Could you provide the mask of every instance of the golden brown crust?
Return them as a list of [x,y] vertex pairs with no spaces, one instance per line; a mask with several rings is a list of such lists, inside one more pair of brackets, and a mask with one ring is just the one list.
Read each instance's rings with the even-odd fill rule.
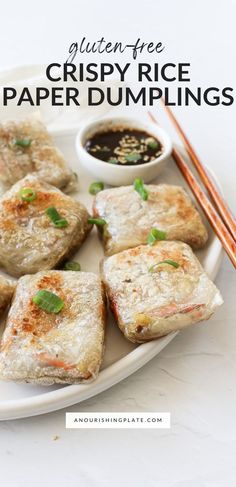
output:
[[[2,379],[20,381],[34,382],[48,385],[54,383],[75,383],[86,382],[96,378],[101,364],[104,347],[104,338],[106,319],[105,299],[104,288],[98,276],[92,273],[65,271],[48,271],[29,276],[25,276],[19,280],[16,293],[7,320],[6,327],[1,344],[0,363],[0,375]],[[64,306],[59,313],[48,313],[37,306],[31,298],[42,288],[52,292],[63,300]]]
[[[160,337],[189,325],[209,318],[216,308],[223,302],[218,290],[206,275],[197,259],[188,245],[181,242],[175,242],[161,241],[152,246],[144,245],[123,251],[105,259],[102,266],[102,278],[105,285],[111,309],[120,329],[130,341],[140,343]],[[166,260],[178,265],[167,264]]]
[[123,250],[147,243],[148,234],[152,228],[156,228],[165,232],[165,236],[166,240],[178,240],[186,242],[194,249],[201,248],[206,242],[208,237],[206,229],[197,210],[192,203],[186,192],[181,187],[170,185],[163,184],[159,185],[146,185],[148,192],[148,200],[144,202],[132,186],[109,189],[99,192],[95,198],[93,208],[93,213],[95,217],[105,219],[107,223],[101,230],[104,247],[106,255],[112,255]]
[[[0,201],[0,227],[1,231],[0,250],[0,264],[5,268],[7,272],[17,277],[22,275],[56,267],[82,245],[92,227],[88,222],[89,214],[84,206],[50,185],[39,180],[31,174],[17,183],[6,193]],[[55,207],[62,218],[67,219],[68,225],[62,229],[56,227],[46,213],[46,208]],[[30,187],[36,194],[36,198],[31,202],[23,201],[20,197],[20,189]]]
[[[43,180],[64,190],[68,188],[72,189],[72,184],[76,181],[73,172],[68,168],[64,158],[60,151],[56,148],[51,136],[47,131],[46,127],[38,120],[32,117],[21,121],[11,121],[0,124],[0,181],[6,190],[20,179],[24,178],[27,174],[34,173]],[[26,147],[22,147],[15,143],[18,140],[22,140],[27,138],[31,143]]]

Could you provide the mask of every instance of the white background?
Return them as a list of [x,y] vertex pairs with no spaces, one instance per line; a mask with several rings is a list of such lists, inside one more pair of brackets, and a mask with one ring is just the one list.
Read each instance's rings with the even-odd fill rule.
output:
[[[135,431],[89,430],[64,430],[65,410],[32,419],[0,423],[0,460],[1,484],[8,487],[43,486],[120,486],[203,487],[234,486],[236,473],[235,461],[236,441],[236,388],[235,273],[226,257],[216,281],[224,297],[225,304],[210,322],[193,327],[181,333],[164,351],[141,370],[115,387],[79,405],[69,408],[70,411],[170,411],[172,415],[172,430]],[[107,40],[133,42],[139,37],[146,41],[162,41],[166,47],[159,61],[191,62],[191,77],[193,86],[234,86],[236,77],[235,60],[235,1],[201,0],[193,3],[189,0],[97,1],[93,0],[41,1],[13,1],[1,4],[0,44],[1,48],[1,69],[18,64],[58,62],[65,60],[69,45],[85,36],[90,40],[97,40],[103,35]],[[209,164],[220,179],[229,204],[235,211],[236,153],[235,120],[235,104],[231,107],[182,107],[174,109],[203,160]],[[144,56],[141,60],[152,60]]]

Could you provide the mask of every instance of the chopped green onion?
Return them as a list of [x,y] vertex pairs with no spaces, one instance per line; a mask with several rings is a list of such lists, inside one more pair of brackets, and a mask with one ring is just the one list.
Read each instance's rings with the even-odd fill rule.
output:
[[134,188],[139,194],[144,201],[146,201],[148,198],[148,191],[145,189],[144,184],[142,180],[138,178],[137,177],[134,181]]
[[133,153],[126,154],[125,157],[126,161],[128,162],[132,162],[136,163],[137,162],[141,159],[141,155],[138,153],[133,152]]
[[93,184],[92,182],[89,188],[89,193],[93,195],[95,195],[99,192],[104,189],[104,183],[102,182],[94,182]]
[[156,139],[149,137],[151,138],[146,139],[146,142],[149,148],[153,149],[157,149],[159,145],[158,141]]
[[79,263],[77,262],[66,262],[64,266],[64,270],[69,271],[80,271],[81,269],[81,267]]
[[68,226],[68,221],[65,219],[60,219],[56,221],[55,220],[54,225],[58,228],[63,228],[67,226]]
[[32,188],[22,188],[19,193],[22,200],[24,201],[31,202],[35,200],[36,198],[36,192],[31,189]]
[[104,219],[96,218],[89,218],[88,221],[88,223],[97,225],[98,226],[103,226],[107,224],[107,223]]
[[111,158],[113,157],[109,158],[109,160],[107,162],[111,164],[118,164],[118,159],[114,158],[116,157]]
[[166,232],[165,232],[161,230],[155,229],[157,228],[152,228],[148,236],[147,242],[149,245],[153,245],[156,241],[165,240],[166,238]]
[[46,211],[46,213],[49,217],[56,227],[61,228],[68,226],[68,222],[65,218],[61,218],[55,207],[49,207]]
[[15,139],[14,141],[14,145],[20,146],[21,147],[26,148],[30,146],[32,141],[31,139]]
[[151,267],[149,268],[149,272],[153,272],[154,271],[156,266],[158,266],[162,264],[167,264],[172,266],[176,268],[177,269],[180,265],[180,264],[172,260],[168,259],[161,261],[155,264]]
[[45,290],[39,290],[33,297],[32,299],[35,304],[40,308],[45,311],[49,313],[55,313],[55,314],[59,313],[62,309],[64,305],[63,301],[60,297],[53,293],[49,291]]

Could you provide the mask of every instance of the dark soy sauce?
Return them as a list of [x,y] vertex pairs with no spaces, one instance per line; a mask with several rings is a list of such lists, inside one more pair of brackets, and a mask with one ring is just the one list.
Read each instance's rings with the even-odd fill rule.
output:
[[108,163],[128,166],[144,164],[152,161],[161,155],[163,151],[163,147],[159,140],[146,132],[138,129],[129,129],[120,127],[101,132],[97,132],[86,141],[85,147],[88,153],[97,158]]

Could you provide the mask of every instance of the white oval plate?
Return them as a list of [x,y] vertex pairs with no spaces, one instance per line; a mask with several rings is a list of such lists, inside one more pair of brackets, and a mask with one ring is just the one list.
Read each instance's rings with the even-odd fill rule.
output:
[[[0,420],[6,420],[27,417],[45,413],[60,409],[82,401],[107,389],[130,375],[145,364],[161,351],[177,334],[173,333],[165,337],[137,346],[126,340],[123,336],[114,322],[112,316],[109,314],[106,343],[106,350],[102,369],[97,380],[87,385],[42,387],[29,384],[17,384],[0,381]],[[56,144],[60,147],[73,170],[79,174],[80,187],[79,192],[73,195],[86,205],[90,211],[93,198],[88,194],[88,188],[91,182],[91,178],[80,166],[75,153],[75,138],[73,133],[61,130],[53,133]],[[103,256],[103,251],[95,230],[94,230],[76,256],[81,264],[83,270],[98,272],[99,261]],[[220,266],[222,255],[222,246],[208,225],[209,239],[207,246],[197,254],[208,274],[214,279]],[[174,162],[170,160],[156,182],[163,182],[182,185],[189,191]]]

